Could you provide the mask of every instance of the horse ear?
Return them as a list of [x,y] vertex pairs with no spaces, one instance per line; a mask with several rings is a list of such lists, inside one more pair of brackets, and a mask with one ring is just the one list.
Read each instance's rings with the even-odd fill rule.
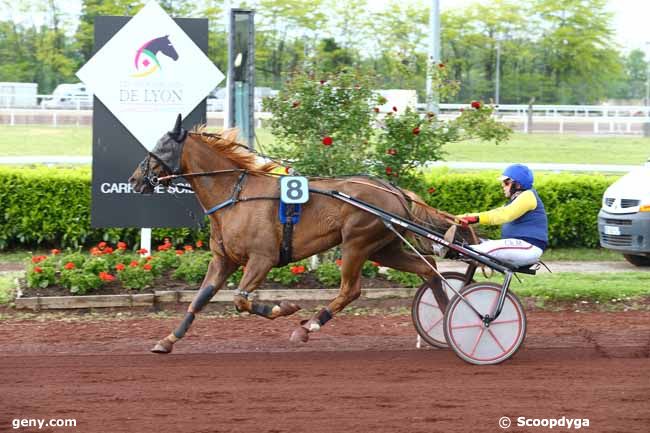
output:
[[181,131],[182,117],[180,113],[179,113],[176,119],[175,125],[173,130],[171,131],[171,135],[176,136],[180,136]]

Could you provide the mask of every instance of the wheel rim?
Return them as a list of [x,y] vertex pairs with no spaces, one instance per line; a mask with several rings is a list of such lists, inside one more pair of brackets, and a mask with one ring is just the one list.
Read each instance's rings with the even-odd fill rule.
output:
[[[460,357],[472,363],[485,364],[501,362],[511,356],[518,348],[522,341],[525,330],[525,318],[524,313],[519,303],[515,301],[512,294],[508,293],[505,299],[503,309],[498,318],[487,327],[483,325],[482,321],[470,307],[460,299],[455,299],[448,312],[445,324],[448,342]],[[483,314],[492,312],[500,294],[500,288],[484,285],[476,287],[470,287],[462,294]]]
[[[434,296],[433,291],[430,287],[426,286],[422,288],[423,292],[417,299],[415,319],[418,322],[416,327],[420,335],[429,343],[435,346],[444,347],[448,347],[444,333],[444,314],[440,309]],[[444,278],[457,290],[460,291],[464,284],[464,280],[456,276],[447,276],[443,273]],[[449,299],[452,299],[455,294],[452,290],[444,284]]]

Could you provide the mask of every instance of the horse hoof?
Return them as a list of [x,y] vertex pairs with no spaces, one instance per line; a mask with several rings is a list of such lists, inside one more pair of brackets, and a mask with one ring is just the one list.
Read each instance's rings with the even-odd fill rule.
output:
[[173,348],[173,344],[167,340],[163,339],[158,342],[151,350],[152,353],[165,354],[171,353]]
[[293,314],[301,309],[301,307],[297,304],[285,301],[283,301],[279,304],[280,310],[280,315],[283,316],[287,316]]
[[307,343],[309,339],[309,334],[308,330],[301,326],[296,329],[295,329],[291,335],[290,340],[293,344]]

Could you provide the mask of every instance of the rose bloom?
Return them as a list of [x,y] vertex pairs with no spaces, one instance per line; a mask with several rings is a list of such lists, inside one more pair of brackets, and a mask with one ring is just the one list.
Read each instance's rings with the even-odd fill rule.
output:
[[145,248],[141,248],[136,251],[137,253],[143,255],[148,253],[148,250]]
[[104,249],[104,253],[109,254],[110,254],[114,251],[112,247],[107,247]]
[[385,171],[387,175],[390,175],[393,171],[391,167],[386,167]]
[[147,271],[150,271],[152,269],[152,265],[148,263],[147,263],[143,265],[143,269]]
[[193,247],[190,245],[185,245],[184,248],[185,251],[193,251]]
[[176,255],[178,255],[179,256],[184,254],[184,251],[182,250],[176,250]]
[[52,255],[56,255],[60,253],[60,250],[58,249],[52,249],[51,252]]
[[393,106],[392,109],[394,112],[397,112],[398,110],[396,106]]
[[325,136],[322,140],[323,145],[328,146],[332,145],[333,143],[333,141],[332,137],[328,136]]
[[121,263],[119,263],[115,265],[115,269],[118,271],[123,271],[125,269],[125,265]]
[[137,267],[139,263],[137,263],[139,262],[134,260],[132,261],[131,262],[129,266],[132,267]]
[[106,272],[100,272],[98,276],[103,281],[107,281],[107,282],[115,280],[115,277],[112,275]]
[[105,243],[107,242],[100,242],[97,246],[101,249],[105,248],[107,244]]
[[420,129],[419,127],[415,127],[412,131],[414,135],[418,135],[420,133]]
[[203,246],[203,242],[200,240],[199,239],[196,243],[196,247],[198,248],[202,248]]
[[41,268],[37,266],[35,267],[33,268],[35,269],[33,269],[35,273],[41,273],[43,272],[42,268]]
[[118,251],[119,250],[126,250],[127,246],[128,245],[124,242],[120,241],[117,244]]
[[472,101],[471,103],[471,107],[476,109],[480,109],[481,107],[481,103],[478,101]]
[[73,262],[69,262],[65,264],[64,269],[69,270],[75,269],[75,264]]

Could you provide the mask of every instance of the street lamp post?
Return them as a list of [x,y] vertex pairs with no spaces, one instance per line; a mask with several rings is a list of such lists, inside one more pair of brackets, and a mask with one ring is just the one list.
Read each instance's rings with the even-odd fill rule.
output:
[[500,38],[496,38],[496,73],[495,96],[495,104],[498,110],[500,94],[500,66],[501,46],[501,42]]
[[[647,67],[646,74],[646,93],[645,97],[646,115],[646,121],[644,124],[644,137],[650,137],[650,50],[646,48],[646,52],[648,53]],[[650,41],[646,42],[646,47],[650,48]]]

